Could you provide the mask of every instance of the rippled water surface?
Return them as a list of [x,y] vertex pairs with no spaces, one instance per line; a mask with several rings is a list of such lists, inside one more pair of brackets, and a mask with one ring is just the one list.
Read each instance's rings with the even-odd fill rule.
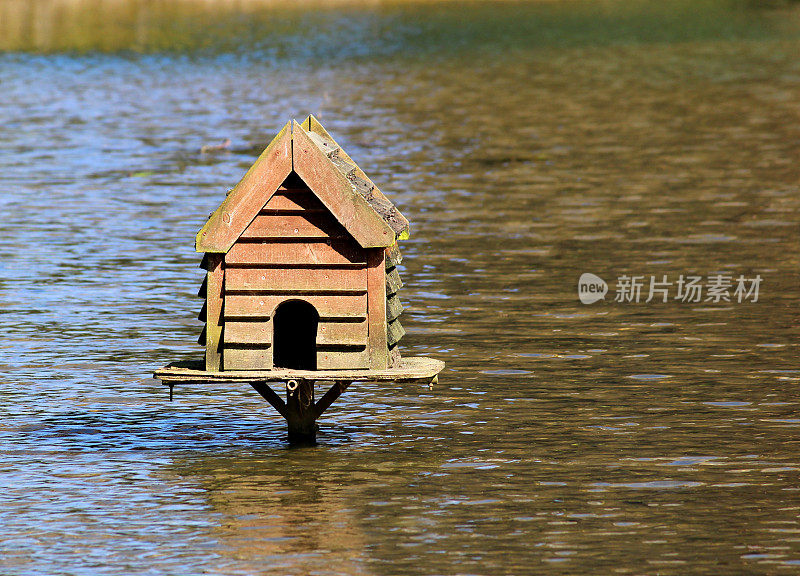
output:
[[[0,2],[0,199],[1,207],[0,305],[4,339],[0,349],[0,574],[683,574],[788,573],[800,571],[800,433],[798,341],[800,281],[800,13],[794,4],[678,3],[374,5],[288,12],[243,3],[241,11],[131,1],[115,18],[81,18],[98,10],[90,1],[38,3],[53,10],[32,14],[29,3]],[[405,355],[431,355],[448,362],[438,387],[355,383],[324,416],[317,447],[288,448],[283,421],[248,387],[182,387],[172,403],[150,373],[172,360],[199,358],[196,290],[201,280],[193,235],[283,123],[313,112],[412,222],[412,239],[404,243]],[[763,278],[757,302],[675,301],[645,303],[650,277],[717,274]],[[586,306],[577,299],[578,277],[593,272],[611,285],[605,300]],[[646,277],[640,303],[613,301],[622,275]],[[220,153],[200,153],[201,147],[230,138],[231,148]]]

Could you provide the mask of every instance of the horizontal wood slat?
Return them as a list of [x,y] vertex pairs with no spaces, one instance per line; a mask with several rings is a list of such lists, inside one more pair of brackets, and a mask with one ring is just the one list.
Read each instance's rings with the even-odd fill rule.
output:
[[347,232],[328,214],[313,214],[298,215],[259,214],[242,234],[241,239],[295,238],[347,238]]
[[321,201],[309,190],[300,190],[290,191],[279,191],[275,193],[262,210],[273,211],[295,211],[299,210],[322,211],[327,211]]
[[[367,341],[367,324],[365,320],[358,322],[338,322],[322,321],[318,323],[316,341],[318,345],[354,345],[365,346]],[[273,343],[273,324],[271,320],[263,321],[226,321],[224,328],[224,333],[223,337],[226,344],[238,344],[245,345],[249,344],[266,345]]]
[[240,348],[225,348],[223,352],[223,362],[224,370],[257,370],[270,369],[272,366],[272,349],[269,347],[256,349]]
[[251,318],[265,318],[270,317],[281,302],[293,299],[300,299],[314,306],[321,318],[330,317],[354,317],[365,318],[367,310],[367,294],[353,294],[328,296],[310,295],[297,296],[275,295],[239,295],[231,294],[226,297],[224,313],[227,319],[232,317]]
[[335,345],[359,345],[366,346],[368,335],[368,325],[366,320],[359,322],[319,322],[316,341],[318,345],[324,345],[328,344]]
[[347,369],[364,369],[369,368],[369,357],[366,350],[350,351],[317,351],[317,370]]
[[234,321],[226,320],[223,331],[223,339],[226,344],[268,344],[272,343],[272,336],[273,330],[271,321]]
[[226,270],[225,277],[225,291],[330,291],[359,292],[366,291],[367,285],[367,269],[339,269],[335,270],[303,269],[245,269],[231,268]]
[[364,251],[351,242],[334,242],[330,244],[323,242],[310,242],[306,243],[288,242],[276,242],[254,243],[239,242],[234,245],[224,258],[227,265],[306,265],[310,264],[323,265],[366,264],[366,256]]

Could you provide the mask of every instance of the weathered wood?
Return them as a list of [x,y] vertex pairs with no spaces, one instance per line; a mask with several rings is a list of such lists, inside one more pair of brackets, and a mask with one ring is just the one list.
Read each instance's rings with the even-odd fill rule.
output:
[[390,296],[398,292],[403,285],[402,281],[396,268],[394,268],[389,272],[385,274],[386,288],[386,296]]
[[196,237],[196,251],[201,252],[223,253],[227,252],[247,226],[259,212],[273,194],[292,172],[292,126],[288,123],[273,140],[198,233]]
[[245,371],[227,370],[223,372],[214,372],[204,371],[202,362],[192,361],[175,362],[154,372],[154,377],[165,383],[182,384],[208,382],[249,382],[253,381],[282,382],[292,378],[305,378],[323,382],[343,381],[374,382],[388,381],[399,382],[424,380],[428,381],[440,372],[445,366],[444,362],[436,359],[421,357],[404,357],[398,366],[382,370],[352,369],[319,369],[315,371],[283,369],[278,369],[259,371]]
[[[336,142],[313,115],[309,115],[302,123],[302,128],[318,136],[313,140],[327,156],[329,154],[354,165],[356,170],[349,170],[349,180],[362,194],[366,192],[365,199],[390,227],[400,240],[407,239],[410,234],[410,223],[393,205],[379,189],[361,170],[357,165]],[[326,146],[320,145],[320,141],[326,141]]]
[[[315,132],[309,131],[309,136],[315,144],[317,144],[324,153],[329,157],[336,154],[339,149],[338,145],[331,139],[325,137]],[[304,123],[304,127],[306,126]]]
[[376,199],[372,192],[376,189],[372,181],[365,177],[362,177],[363,172],[356,166],[356,170],[349,172],[346,176],[352,187],[367,200],[370,205],[377,213],[383,217],[385,213],[389,213],[393,210],[396,210],[392,204],[387,201],[376,206]]
[[368,324],[366,320],[358,322],[337,322],[321,321],[318,326],[316,341],[318,345],[357,345],[366,346],[368,341]]
[[404,309],[400,300],[397,294],[395,294],[388,298],[387,299],[387,305],[386,314],[387,322],[391,322],[400,316]]
[[387,337],[387,345],[392,346],[399,342],[406,333],[399,320],[395,320],[388,324]]
[[206,370],[212,372],[222,370],[222,341],[223,319],[222,315],[223,305],[224,275],[223,260],[222,254],[208,254],[208,270],[206,276],[207,295],[206,302],[206,315],[205,362]]
[[266,211],[311,211],[315,212],[320,211],[327,211],[324,206],[308,188],[288,190],[280,190],[274,194],[262,209],[262,213]]
[[293,242],[263,242],[255,243],[237,242],[225,256],[225,265],[289,265],[293,266],[306,265],[333,265],[366,264],[366,256],[363,250],[354,245],[352,241]]
[[226,318],[266,318],[271,317],[278,305],[283,302],[290,299],[300,299],[309,303],[316,309],[321,319],[328,318],[366,318],[367,310],[367,297],[365,293],[357,294],[327,295],[304,295],[300,296],[290,295],[244,295],[228,294],[226,298],[225,313]]
[[311,139],[306,131],[294,121],[293,128],[293,163],[295,171],[335,217],[338,222],[348,231],[363,248],[390,246],[395,240],[395,234],[391,227],[373,210],[363,197],[354,191],[344,175],[336,169],[326,155]]
[[398,366],[402,360],[400,352],[397,346],[392,346],[394,347],[389,347],[390,367],[394,368]]
[[224,361],[225,371],[232,370],[265,370],[272,368],[272,354],[273,352],[271,347],[254,348],[236,348],[226,347],[224,351]]
[[226,291],[290,291],[317,292],[324,291],[347,292],[363,292],[367,290],[367,269],[359,269],[244,269],[232,268],[227,270],[226,279]]
[[270,320],[264,321],[232,321],[226,319],[223,332],[225,344],[268,344],[272,343],[273,329],[273,325]]
[[241,235],[241,239],[303,238],[349,238],[344,228],[329,215],[324,213],[312,213],[310,214],[293,214],[289,215],[275,214],[259,214]]
[[349,350],[345,349],[329,350],[317,350],[317,366],[318,370],[365,369],[368,369],[370,365],[370,358],[368,352],[364,349],[357,349]]
[[387,271],[396,266],[402,262],[402,255],[396,243],[385,250],[385,259],[386,267]]
[[348,180],[350,180],[350,175],[356,173],[357,165],[348,158],[346,158],[335,153],[329,157],[331,161],[341,173],[343,173]]
[[[355,345],[366,346],[368,337],[368,329],[366,319],[358,322],[340,322],[322,321],[318,323],[316,343],[322,345]],[[255,321],[237,321],[226,320],[223,333],[226,344],[238,344],[245,345],[249,344],[264,345],[273,343],[273,324],[271,320]]]
[[367,270],[368,292],[367,296],[369,331],[369,341],[368,352],[370,360],[369,368],[374,369],[384,369],[388,367],[389,361],[386,343],[386,308],[385,285],[386,279],[383,249],[371,249],[368,254],[368,266]]

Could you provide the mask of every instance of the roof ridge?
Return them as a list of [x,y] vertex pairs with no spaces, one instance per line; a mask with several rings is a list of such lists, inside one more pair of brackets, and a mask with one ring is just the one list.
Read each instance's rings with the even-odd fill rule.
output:
[[353,190],[361,195],[375,212],[389,225],[399,240],[407,239],[410,235],[410,223],[349,155],[344,150],[327,131],[317,118],[310,114],[298,126],[306,132],[312,141],[326,156],[341,174],[345,176]]
[[292,119],[273,139],[240,181],[234,187],[197,234],[195,247],[198,252],[226,253],[282,183],[293,172],[302,178],[327,208],[363,248],[388,247],[408,237],[408,222],[312,115],[302,122],[307,128]]

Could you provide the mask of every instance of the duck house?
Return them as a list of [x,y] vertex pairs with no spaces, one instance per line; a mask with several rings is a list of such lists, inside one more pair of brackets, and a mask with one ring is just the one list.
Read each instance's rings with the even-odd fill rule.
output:
[[199,317],[205,324],[198,341],[206,348],[202,366],[173,364],[155,373],[165,384],[205,380],[248,381],[283,414],[275,394],[265,391],[262,382],[286,381],[288,390],[313,395],[313,381],[337,381],[340,394],[344,382],[389,379],[433,381],[444,363],[426,358],[401,359],[398,345],[405,332],[399,320],[403,309],[399,294],[402,283],[396,266],[402,260],[397,243],[409,236],[409,222],[311,115],[301,123],[287,123],[199,231],[195,240],[196,250],[204,254],[201,265],[207,272],[198,295],[205,299]]

